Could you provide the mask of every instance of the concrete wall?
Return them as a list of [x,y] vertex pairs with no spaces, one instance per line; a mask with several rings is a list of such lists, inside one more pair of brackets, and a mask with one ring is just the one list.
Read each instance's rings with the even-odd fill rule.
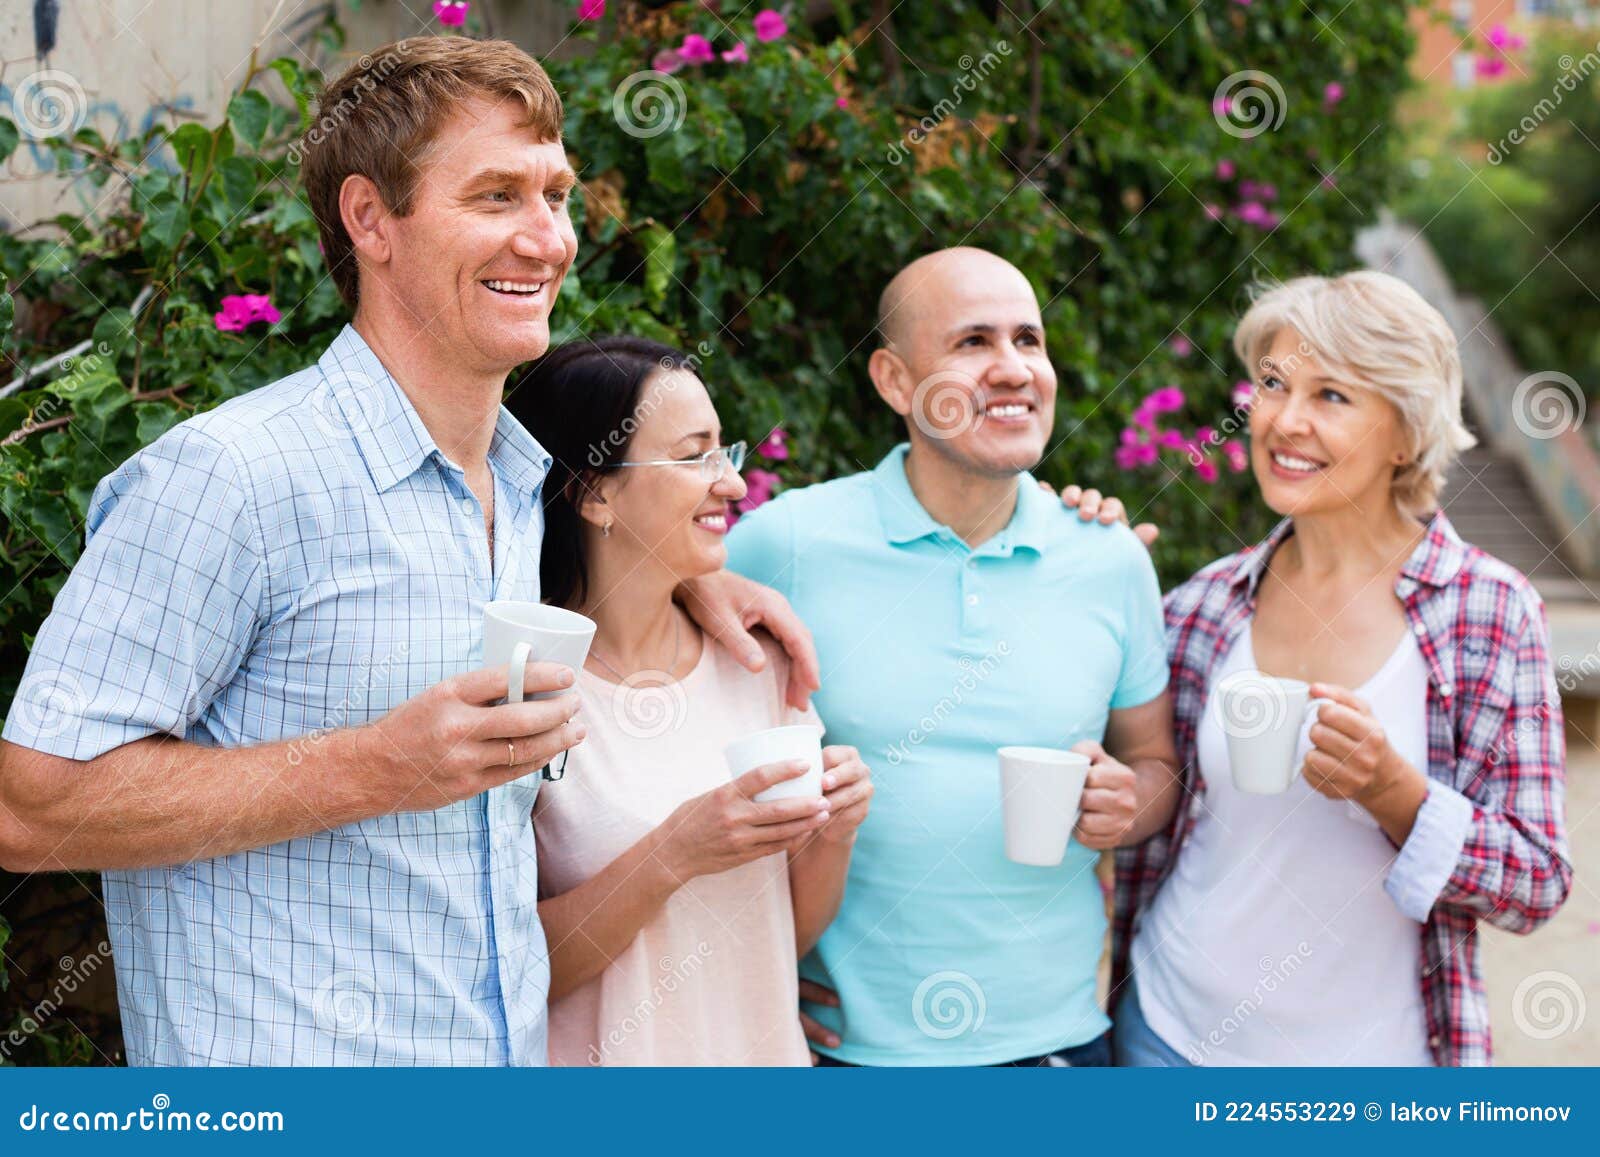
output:
[[[315,44],[314,34],[334,6],[326,0],[47,0],[42,7],[55,10],[54,46],[43,60],[35,52],[42,29],[35,0],[7,0],[0,8],[0,103],[17,122],[69,117],[94,126],[109,140],[135,135],[156,123],[193,114],[215,119],[245,74],[253,44],[260,43],[261,61],[292,54],[332,75],[348,60],[392,39],[440,32],[429,0],[345,0],[336,7],[348,41],[337,58]],[[65,209],[89,208],[97,191],[82,184],[75,187],[50,171],[50,159],[26,141],[0,170],[0,228],[17,231]],[[468,33],[506,37],[539,56],[556,47],[571,26],[575,5],[564,0],[476,0]],[[272,77],[267,90],[279,91]],[[56,103],[37,98],[49,93]]]

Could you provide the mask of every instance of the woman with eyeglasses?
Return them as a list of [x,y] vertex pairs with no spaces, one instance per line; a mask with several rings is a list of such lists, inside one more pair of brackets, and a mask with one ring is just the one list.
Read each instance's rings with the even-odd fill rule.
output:
[[672,596],[682,581],[722,569],[731,505],[744,496],[742,442],[724,448],[711,397],[684,354],[653,341],[607,336],[557,347],[518,381],[505,403],[555,459],[545,486],[541,582],[544,601],[589,615],[598,626],[578,687],[589,738],[573,751],[562,778],[541,788],[536,807],[542,921],[550,951],[550,1062],[559,1065],[807,1065],[810,1056],[797,1017],[797,959],[811,948],[838,909],[854,839],[872,795],[868,770],[851,747],[824,748],[824,796],[756,803],[758,792],[802,773],[805,763],[769,764],[730,781],[723,747],[758,730],[795,723],[821,724],[813,710],[797,714],[783,701],[788,661],[773,643],[766,672],[753,675],[707,639]]

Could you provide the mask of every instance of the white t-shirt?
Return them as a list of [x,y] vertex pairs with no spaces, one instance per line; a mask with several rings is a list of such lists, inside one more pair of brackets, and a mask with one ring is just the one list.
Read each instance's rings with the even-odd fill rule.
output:
[[[1256,667],[1248,624],[1227,659],[1213,673],[1211,691],[1197,735],[1197,756],[1207,785],[1197,825],[1139,927],[1132,953],[1141,1011],[1155,1033],[1192,1062],[1209,1065],[1433,1065],[1421,989],[1421,925],[1405,916],[1385,892],[1384,880],[1398,852],[1372,817],[1355,802],[1331,800],[1315,792],[1300,775],[1281,795],[1249,795],[1234,788],[1216,688],[1227,674]],[[1396,751],[1416,768],[1427,767],[1426,663],[1409,631],[1381,669],[1355,692],[1370,705]],[[1298,769],[1309,749],[1309,724],[1302,733],[1294,760]]]

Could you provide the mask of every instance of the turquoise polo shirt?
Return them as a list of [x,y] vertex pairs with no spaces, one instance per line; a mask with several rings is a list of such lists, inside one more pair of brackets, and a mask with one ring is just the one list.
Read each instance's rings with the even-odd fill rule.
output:
[[1003,531],[974,549],[926,512],[907,483],[903,444],[873,471],[785,493],[740,520],[729,536],[730,567],[785,594],[814,634],[823,673],[816,705],[827,727],[827,742],[855,745],[872,770],[876,793],[856,843],[841,910],[800,972],[839,991],[842,1009],[807,1009],[841,1034],[842,1046],[822,1051],[848,1062],[872,1065],[983,1065],[1034,1056],[1091,1041],[1110,1025],[1095,995],[1106,921],[1094,853],[1073,841],[1060,867],[1017,865],[1005,858],[996,749],[1011,744],[1063,747],[1104,736],[1109,710],[1144,704],[1164,691],[1168,673],[1159,585],[1147,551],[1126,527],[1084,523],[1022,473],[1015,514]]

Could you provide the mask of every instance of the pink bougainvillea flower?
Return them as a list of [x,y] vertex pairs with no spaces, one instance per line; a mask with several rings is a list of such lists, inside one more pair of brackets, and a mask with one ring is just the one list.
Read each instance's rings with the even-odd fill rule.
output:
[[847,98],[843,96],[836,97],[835,103],[837,108],[843,110],[849,108],[849,102]]
[[1195,431],[1195,441],[1202,445],[1212,444],[1216,442],[1216,431],[1211,426],[1202,426]]
[[1117,447],[1114,453],[1114,462],[1118,469],[1126,471],[1134,469],[1139,465],[1137,451],[1137,447],[1125,445]]
[[1258,186],[1256,182],[1249,180],[1244,180],[1239,183],[1238,188],[1238,195],[1249,202],[1258,199]]
[[1507,66],[1505,58],[1499,55],[1478,58],[1474,69],[1479,77],[1496,77],[1506,72]]
[[748,62],[749,56],[746,44],[741,40],[732,49],[724,51],[720,54],[722,61],[729,63],[743,63]]
[[226,295],[222,300],[222,310],[214,315],[214,324],[218,330],[228,332],[240,332],[259,320],[273,325],[281,319],[281,314],[271,303],[269,295],[263,294]]
[[1235,110],[1235,100],[1230,96],[1216,96],[1212,103],[1212,111],[1214,116],[1225,117],[1232,115]]
[[656,53],[651,62],[652,69],[669,75],[678,71],[684,67],[685,61],[676,49],[666,48]]
[[1324,105],[1330,107],[1339,103],[1345,95],[1343,85],[1335,80],[1324,85],[1323,95]]
[[747,488],[747,494],[735,503],[736,511],[741,514],[751,512],[771,499],[774,489],[780,480],[777,474],[763,469],[755,468],[747,471],[744,477]]
[[1230,471],[1234,473],[1243,472],[1248,466],[1248,455],[1243,445],[1237,440],[1231,439],[1223,443],[1222,450]]
[[716,56],[709,40],[702,35],[690,33],[685,36],[677,51],[679,56],[683,62],[697,65],[711,62]]
[[1246,381],[1235,382],[1231,395],[1232,402],[1235,407],[1248,409],[1255,402],[1255,388],[1252,382]]
[[1217,481],[1220,476],[1220,472],[1215,463],[1208,459],[1203,459],[1194,464],[1194,471],[1201,480],[1209,484]]
[[1218,179],[1223,180],[1232,180],[1236,173],[1236,167],[1234,162],[1230,160],[1225,159],[1218,161],[1215,170],[1215,174]]
[[1256,200],[1247,200],[1236,207],[1236,215],[1248,224],[1259,225],[1267,213],[1265,207]]
[[1492,27],[1486,38],[1490,45],[1503,52],[1507,52],[1519,50],[1524,47],[1526,42],[1524,38],[1511,33],[1507,26],[1502,23]]
[[1144,440],[1143,433],[1140,429],[1130,426],[1123,429],[1120,434],[1120,443],[1124,446],[1129,446],[1138,444]]
[[1156,418],[1156,411],[1150,406],[1148,398],[1135,411],[1131,418],[1134,424],[1146,430],[1154,430]]
[[1323,175],[1321,179],[1321,185],[1326,188],[1335,188],[1337,185],[1337,179],[1332,173]]
[[436,18],[441,25],[453,27],[458,27],[464,24],[470,5],[466,0],[436,0],[432,7]]
[[773,9],[764,9],[754,17],[754,28],[758,41],[769,42],[780,38],[787,34],[787,25],[785,17],[779,12]]
[[1207,203],[1204,207],[1205,214],[1211,221],[1218,221],[1223,217],[1224,213],[1223,209],[1218,205],[1214,203]]
[[1156,390],[1147,398],[1145,403],[1158,413],[1169,412],[1175,412],[1183,407],[1185,400],[1182,390],[1174,386],[1170,386]]
[[1186,447],[1187,441],[1180,431],[1171,429],[1163,429],[1156,434],[1156,444],[1164,449],[1178,450]]
[[771,460],[786,460],[789,456],[787,445],[788,434],[780,427],[775,427],[763,441],[755,447],[755,453]]
[[1177,357],[1186,358],[1193,352],[1192,342],[1183,333],[1178,333],[1169,340],[1169,348]]
[[1278,196],[1278,192],[1275,185],[1268,183],[1258,184],[1257,190],[1258,198],[1265,202],[1272,202],[1276,200]]
[[581,21],[598,21],[604,17],[606,5],[605,0],[579,0],[577,17]]
[[1158,450],[1156,446],[1150,443],[1145,443],[1133,448],[1139,465],[1149,465],[1155,463],[1158,457]]
[[1235,3],[1240,6],[1251,6],[1253,0],[1234,0]]

